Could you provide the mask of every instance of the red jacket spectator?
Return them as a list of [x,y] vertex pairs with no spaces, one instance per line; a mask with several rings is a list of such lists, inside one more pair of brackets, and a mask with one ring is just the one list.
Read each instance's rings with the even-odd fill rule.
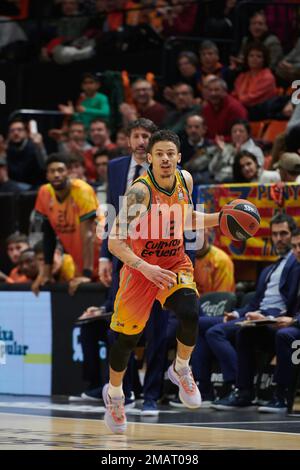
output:
[[227,88],[226,84],[223,80],[216,77],[208,82],[206,90],[207,94],[207,103],[204,105],[202,113],[207,127],[207,132],[206,137],[210,139],[214,139],[216,135],[220,135],[224,137],[225,141],[230,141],[230,131],[233,123],[239,119],[247,119],[247,111],[241,103],[227,93]]
[[231,95],[236,98],[245,106],[254,106],[267,100],[277,95],[276,84],[274,76],[269,68],[264,68],[254,74],[250,71],[245,72],[240,74],[237,78],[234,85],[234,89]]

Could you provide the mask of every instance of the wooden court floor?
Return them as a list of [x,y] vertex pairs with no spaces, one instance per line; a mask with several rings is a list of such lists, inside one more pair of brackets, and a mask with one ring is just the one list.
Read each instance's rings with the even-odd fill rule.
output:
[[0,450],[153,450],[212,450],[231,449],[258,450],[262,449],[273,450],[300,450],[300,416],[292,418],[284,416],[261,416],[254,412],[250,414],[226,412],[219,413],[212,410],[205,410],[195,413],[180,411],[162,413],[158,423],[141,422],[138,411],[128,417],[130,421],[126,435],[113,435],[107,429],[103,421],[103,411],[88,414],[81,412],[67,412],[49,410],[47,411],[35,408],[9,408],[2,406],[0,396]]
[[300,435],[276,432],[237,430],[214,428],[199,428],[184,426],[137,423],[130,424],[126,435],[119,436],[109,433],[102,420],[76,419],[31,415],[9,414],[3,413],[0,417],[1,421],[0,428],[0,449],[13,450],[29,449],[34,450],[131,450],[205,450],[236,449],[257,450],[261,449],[276,450],[280,449],[289,450],[296,450],[300,448]]

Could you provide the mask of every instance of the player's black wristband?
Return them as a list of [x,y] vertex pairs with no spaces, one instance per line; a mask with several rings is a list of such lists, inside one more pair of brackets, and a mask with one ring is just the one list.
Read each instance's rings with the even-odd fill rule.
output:
[[91,280],[92,276],[92,270],[90,269],[85,268],[84,270],[83,268],[83,276],[86,277],[90,278]]
[[43,247],[45,262],[45,264],[50,265],[52,265],[53,261],[53,258],[56,246],[56,235],[48,219],[44,219],[42,227],[43,233],[44,234],[43,239]]

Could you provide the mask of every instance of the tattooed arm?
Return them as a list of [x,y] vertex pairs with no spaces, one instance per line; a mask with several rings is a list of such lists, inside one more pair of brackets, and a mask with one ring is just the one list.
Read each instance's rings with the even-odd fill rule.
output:
[[162,289],[171,285],[176,281],[176,275],[170,271],[163,269],[156,265],[152,265],[143,260],[135,254],[127,243],[127,239],[132,229],[133,223],[138,221],[141,216],[147,209],[150,199],[150,194],[148,188],[142,183],[137,182],[129,189],[125,195],[124,203],[115,221],[110,234],[108,244],[109,251],[115,256],[119,258],[123,263],[141,272],[149,280]]
[[110,252],[121,260],[125,264],[134,268],[138,268],[142,261],[139,257],[135,255],[127,243],[127,239],[130,234],[130,230],[133,224],[147,209],[150,197],[148,188],[142,183],[136,183],[126,192],[123,205],[117,217],[116,218],[109,237],[108,246]]

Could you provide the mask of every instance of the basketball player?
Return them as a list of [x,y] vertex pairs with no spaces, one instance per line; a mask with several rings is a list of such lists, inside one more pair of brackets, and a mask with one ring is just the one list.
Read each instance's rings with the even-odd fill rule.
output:
[[42,275],[38,277],[32,287],[33,293],[38,294],[40,287],[51,280],[53,260],[57,236],[66,252],[73,257],[76,268],[76,276],[70,283],[70,293],[74,293],[79,283],[90,282],[93,274],[93,264],[94,238],[93,231],[98,203],[95,193],[92,187],[82,180],[76,179],[71,180],[68,173],[69,163],[68,156],[61,153],[54,153],[49,156],[46,162],[48,183],[40,187],[36,200],[35,209],[43,218],[43,231],[44,235],[43,242],[45,262]]
[[[171,381],[178,386],[180,399],[188,408],[198,408],[201,404],[201,397],[189,366],[189,361],[196,341],[198,326],[197,290],[193,278],[193,265],[184,251],[183,238],[183,231],[194,227],[202,221],[202,226],[211,227],[218,225],[219,213],[203,214],[193,210],[191,199],[192,187],[192,177],[187,171],[178,171],[177,166],[181,158],[179,137],[169,130],[156,131],[149,140],[148,158],[150,165],[147,175],[139,177],[127,191],[127,199],[114,223],[109,239],[109,250],[124,263],[120,276],[120,286],[115,300],[114,311],[111,322],[111,328],[120,333],[110,352],[110,379],[103,389],[103,398],[106,406],[105,423],[113,433],[123,433],[126,429],[126,419],[122,386],[122,381],[130,354],[137,344],[145,326],[155,299],[159,300],[162,306],[175,312],[179,322],[177,333],[177,354],[174,363],[169,367],[168,374]],[[183,226],[189,212],[192,226]],[[171,206],[176,207],[174,214],[169,211]],[[168,217],[168,212],[174,216]]]

